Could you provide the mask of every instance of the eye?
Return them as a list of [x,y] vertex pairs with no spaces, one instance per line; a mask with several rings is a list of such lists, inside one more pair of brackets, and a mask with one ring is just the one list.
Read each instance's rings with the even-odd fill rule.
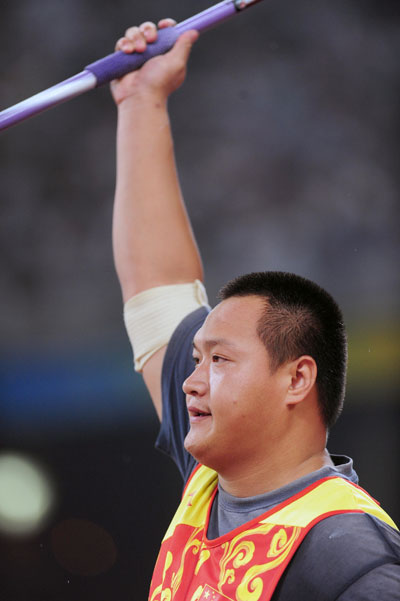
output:
[[195,356],[192,357],[195,367],[196,366],[200,363],[200,361],[199,357]]
[[217,355],[212,355],[212,361],[213,363],[217,363],[223,360],[223,358]]

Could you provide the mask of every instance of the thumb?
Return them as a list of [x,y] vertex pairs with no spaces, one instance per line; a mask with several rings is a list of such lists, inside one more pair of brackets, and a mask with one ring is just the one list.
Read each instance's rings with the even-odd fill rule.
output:
[[192,48],[194,44],[197,40],[199,36],[198,31],[194,30],[189,31],[185,32],[179,37],[174,46],[170,52],[176,59],[181,60],[186,64],[190,54]]

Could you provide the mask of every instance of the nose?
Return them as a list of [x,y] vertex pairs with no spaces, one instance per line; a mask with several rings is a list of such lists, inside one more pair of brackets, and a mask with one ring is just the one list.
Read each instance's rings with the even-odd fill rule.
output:
[[202,396],[207,393],[208,388],[208,384],[204,370],[199,365],[184,382],[182,386],[183,391],[186,395],[191,396]]

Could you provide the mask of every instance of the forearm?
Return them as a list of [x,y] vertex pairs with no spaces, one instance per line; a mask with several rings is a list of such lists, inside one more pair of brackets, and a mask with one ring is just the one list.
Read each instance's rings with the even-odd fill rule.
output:
[[202,278],[201,262],[181,194],[174,158],[173,144],[166,102],[162,96],[149,91],[132,95],[118,106],[117,157],[117,175],[113,227],[113,240],[115,263],[125,301],[138,292],[154,286],[191,281]]

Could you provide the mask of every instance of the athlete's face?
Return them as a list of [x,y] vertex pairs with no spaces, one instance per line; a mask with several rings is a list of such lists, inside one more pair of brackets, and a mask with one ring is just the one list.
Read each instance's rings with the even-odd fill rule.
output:
[[268,354],[257,333],[257,323],[265,307],[265,301],[257,296],[231,297],[220,303],[209,315],[194,339],[194,355],[195,369],[183,384],[190,421],[190,429],[185,440],[185,448],[200,462],[222,473],[228,470],[246,468],[258,461],[265,461],[269,451],[282,434],[285,423],[284,400],[289,382],[286,370],[278,369],[271,375]]

